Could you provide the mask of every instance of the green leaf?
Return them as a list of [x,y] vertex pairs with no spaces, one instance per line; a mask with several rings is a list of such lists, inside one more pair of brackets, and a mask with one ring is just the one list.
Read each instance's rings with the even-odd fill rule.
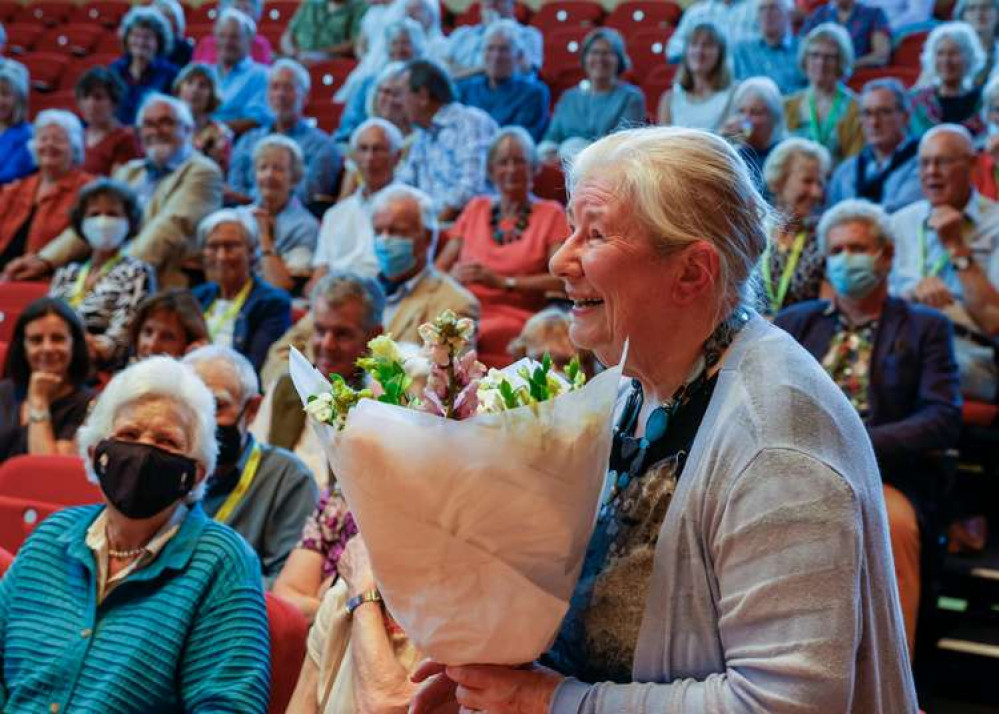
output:
[[498,386],[500,394],[503,399],[505,404],[508,409],[514,409],[522,405],[518,402],[517,394],[516,394],[508,381],[504,380]]

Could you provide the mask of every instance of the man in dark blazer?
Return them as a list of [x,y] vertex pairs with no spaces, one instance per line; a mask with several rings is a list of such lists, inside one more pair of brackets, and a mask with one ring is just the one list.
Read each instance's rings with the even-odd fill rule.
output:
[[835,292],[834,300],[801,302],[781,312],[774,321],[798,340],[818,360],[858,410],[867,427],[881,469],[894,558],[910,654],[913,650],[920,593],[920,525],[933,513],[934,471],[925,464],[926,452],[954,447],[961,427],[960,391],[953,347],[953,329],[949,320],[935,310],[888,296],[887,277],[892,265],[893,247],[887,214],[879,206],[864,200],[846,200],[827,211],[819,225],[818,235],[827,257],[827,276]]

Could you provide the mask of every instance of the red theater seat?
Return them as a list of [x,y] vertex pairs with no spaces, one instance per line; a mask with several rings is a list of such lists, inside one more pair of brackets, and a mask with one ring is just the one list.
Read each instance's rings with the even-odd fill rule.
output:
[[38,524],[52,513],[65,507],[64,506],[41,502],[36,502],[20,499],[0,496],[0,547],[12,553],[16,552]]
[[561,27],[576,25],[591,26],[599,24],[604,12],[600,4],[586,0],[556,0],[542,5],[531,19],[530,24],[544,32],[557,29]]
[[675,27],[678,23],[682,14],[682,9],[676,3],[665,0],[627,0],[618,4],[605,20],[604,25],[619,30],[627,39],[634,31],[657,27]]
[[15,324],[20,314],[30,303],[39,298],[47,295],[49,287],[47,282],[6,282],[0,284],[0,341],[9,342],[13,333]]
[[268,710],[269,714],[283,714],[292,696],[306,655],[306,651],[309,623],[296,607],[279,597],[268,592],[265,596],[267,608],[271,648],[271,698]]
[[0,467],[0,496],[47,502],[64,506],[98,503],[103,500],[99,486],[91,482],[87,478],[82,457],[68,455],[23,455],[7,459]]

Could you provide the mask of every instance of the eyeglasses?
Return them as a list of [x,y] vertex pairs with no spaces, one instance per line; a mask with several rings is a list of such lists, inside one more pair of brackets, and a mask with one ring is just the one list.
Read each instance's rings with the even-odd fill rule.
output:
[[887,118],[895,114],[899,111],[897,108],[892,108],[882,107],[884,108],[870,109],[861,109],[861,115],[862,119]]
[[840,58],[839,54],[835,53],[827,53],[816,51],[808,51],[806,54],[806,59],[838,63]]
[[961,163],[967,162],[970,157],[963,155],[959,156],[923,157],[919,157],[918,166],[919,170],[923,171],[932,168],[936,168],[944,170]]
[[226,242],[206,243],[203,250],[207,253],[234,253],[246,250],[247,246],[242,242],[233,241],[231,242]]
[[140,129],[145,130],[167,130],[174,129],[178,123],[176,119],[172,117],[167,116],[156,119],[144,119],[140,125]]

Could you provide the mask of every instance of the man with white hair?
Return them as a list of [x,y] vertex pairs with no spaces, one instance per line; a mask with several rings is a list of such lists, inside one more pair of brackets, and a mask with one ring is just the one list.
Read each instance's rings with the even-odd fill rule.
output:
[[908,92],[896,78],[884,78],[871,81],[864,86],[860,99],[860,116],[865,145],[859,154],[847,159],[837,167],[830,181],[827,198],[830,206],[846,198],[863,198],[882,205],[890,214],[922,198],[918,168],[918,138],[909,136],[910,104]]
[[[379,268],[378,279],[386,295],[383,322],[386,331],[399,341],[422,344],[418,329],[421,324],[431,321],[445,310],[451,310],[461,317],[477,320],[480,314],[478,299],[449,275],[440,272],[434,268],[431,258],[437,237],[438,225],[430,198],[418,189],[402,184],[395,184],[382,189],[373,199],[371,208],[375,253]],[[286,365],[289,345],[305,352],[315,329],[312,317],[307,315],[270,348],[264,371],[274,375],[274,365]]]
[[227,124],[239,135],[268,121],[270,117],[266,99],[267,93],[267,68],[250,58],[251,43],[256,34],[256,23],[246,14],[232,7],[228,7],[219,14],[214,27],[218,57],[216,68],[221,94],[221,104],[213,114],[214,118]]
[[379,272],[378,263],[374,253],[374,232],[371,224],[370,207],[373,196],[394,181],[395,171],[402,154],[403,136],[395,125],[381,118],[372,118],[363,122],[353,133],[350,140],[350,156],[360,175],[359,187],[352,195],[338,202],[324,213],[313,259],[314,272],[306,292],[324,275],[331,270],[344,270],[375,278]]
[[888,279],[894,250],[886,211],[867,200],[848,199],[825,213],[817,231],[827,257],[827,275],[835,293],[833,299],[801,302],[781,312],[774,322],[795,337],[822,365],[859,412],[873,444],[883,480],[893,554],[910,655],[915,647],[916,622],[920,603],[920,523],[935,524],[936,493],[934,468],[927,465],[927,453],[954,447],[960,432],[960,397],[950,322],[935,310],[888,296]]
[[733,68],[736,79],[742,80],[757,76],[769,77],[775,82],[783,95],[791,94],[805,86],[806,82],[798,63],[798,39],[791,31],[791,13],[793,6],[788,0],[756,0],[755,5],[760,33],[760,37],[746,39],[736,44],[732,49]]
[[318,489],[315,479],[303,463],[288,451],[258,442],[249,432],[249,426],[255,417],[262,399],[256,374],[248,360],[230,348],[206,345],[185,356],[183,362],[191,366],[212,393],[216,406],[216,438],[219,450],[216,468],[207,480],[203,505],[208,516],[233,528],[246,540],[259,556],[265,581],[269,589],[299,537],[305,521],[318,501]]
[[517,69],[524,54],[516,22],[507,18],[495,22],[485,30],[483,49],[484,73],[463,79],[457,86],[459,99],[463,104],[480,108],[491,116],[499,126],[517,125],[526,129],[535,141],[540,141],[548,124],[550,99],[550,93],[546,85],[531,75],[517,75]]
[[310,74],[299,62],[286,58],[276,61],[266,74],[266,100],[271,117],[259,127],[246,132],[236,143],[229,169],[228,182],[231,188],[249,200],[257,194],[254,183],[253,151],[257,143],[266,136],[273,133],[281,134],[295,141],[300,147],[306,162],[306,176],[299,186],[297,192],[300,199],[307,203],[318,197],[333,194],[342,168],[341,156],[330,136],[304,119],[303,112],[311,87]]
[[[185,260],[198,254],[195,239],[196,227],[201,219],[221,206],[223,180],[217,164],[193,150],[191,143],[194,121],[188,106],[176,98],[160,94],[151,94],[144,102],[138,113],[139,133],[145,157],[131,161],[115,170],[113,178],[127,184],[138,194],[143,210],[142,228],[130,244],[129,251],[132,256],[148,263],[157,270],[161,287],[186,286],[187,280],[181,269]],[[38,252],[12,261],[5,272],[7,279],[26,280],[41,278],[56,268],[86,256],[90,249],[86,241],[70,227]]]
[[896,257],[890,280],[891,294],[939,309],[954,322],[956,336],[955,345],[963,392],[967,398],[992,402],[997,396],[996,338],[999,332],[999,204],[983,197],[974,188],[971,177],[977,159],[971,135],[963,126],[944,123],[928,131],[920,141],[918,157],[919,176],[924,198],[892,215],[892,231],[896,238]]
[[515,18],[515,0],[484,0],[480,3],[481,15],[480,25],[467,25],[456,28],[447,39],[446,61],[451,74],[457,80],[483,71],[483,52],[487,30],[494,23],[500,20],[509,20],[515,25],[523,52],[517,64],[517,71],[521,73],[537,72],[541,68],[543,61],[543,37],[540,31],[532,26],[519,24]]

